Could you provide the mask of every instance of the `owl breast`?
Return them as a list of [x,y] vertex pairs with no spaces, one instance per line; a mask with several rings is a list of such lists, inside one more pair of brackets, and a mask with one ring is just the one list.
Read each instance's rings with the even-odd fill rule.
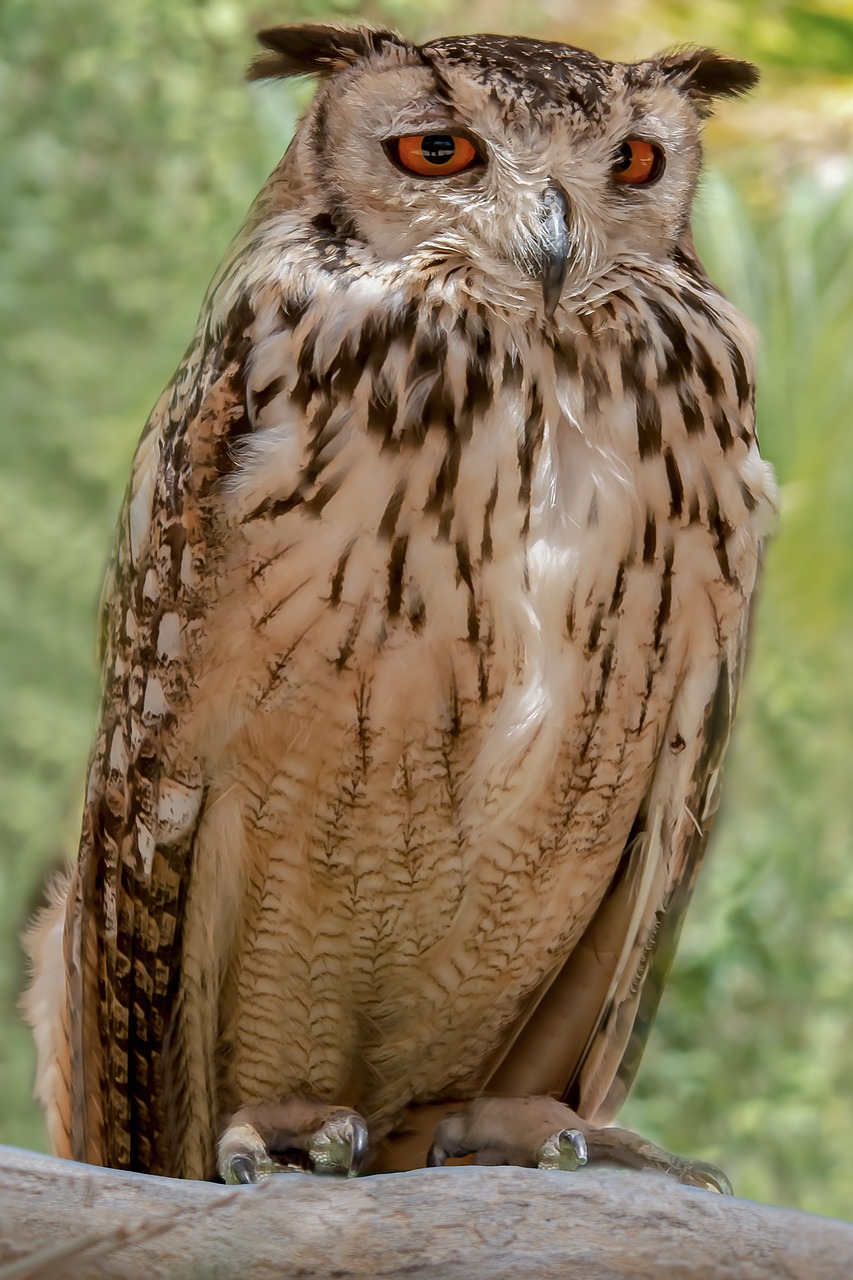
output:
[[[474,1086],[490,1052],[524,996],[565,959],[594,912],[615,871],[665,736],[671,704],[690,655],[715,646],[725,603],[711,536],[701,523],[674,525],[660,494],[660,466],[646,467],[639,455],[635,415],[593,412],[581,389],[551,351],[509,327],[492,326],[477,412],[458,412],[470,383],[469,337],[446,323],[440,349],[457,412],[415,431],[417,405],[423,421],[438,385],[421,341],[422,378],[389,339],[384,363],[317,390],[300,407],[283,379],[259,412],[261,426],[222,495],[227,534],[222,594],[210,614],[200,663],[194,745],[210,783],[191,892],[216,883],[216,898],[196,914],[230,938],[221,1012],[230,1090],[244,1102],[303,1088],[338,1101],[350,1099],[381,1125],[410,1100]],[[254,379],[263,384],[292,360],[301,329],[261,341]],[[371,403],[385,409],[380,428],[370,428]],[[705,441],[692,444],[698,469]]]

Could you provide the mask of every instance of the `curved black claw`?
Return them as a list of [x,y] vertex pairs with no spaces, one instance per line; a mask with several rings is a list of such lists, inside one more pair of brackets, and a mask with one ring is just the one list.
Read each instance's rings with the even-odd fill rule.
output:
[[254,1160],[246,1155],[234,1155],[227,1164],[231,1175],[226,1181],[243,1184],[253,1184],[257,1182],[257,1174]]
[[367,1156],[369,1145],[369,1138],[367,1125],[360,1116],[353,1116],[352,1120],[351,1156],[347,1176],[354,1177],[359,1174]]

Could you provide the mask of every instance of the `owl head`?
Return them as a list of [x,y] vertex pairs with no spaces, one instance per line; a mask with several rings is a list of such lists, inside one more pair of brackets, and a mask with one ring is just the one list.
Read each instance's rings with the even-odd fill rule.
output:
[[701,162],[700,131],[716,97],[744,94],[758,81],[754,66],[701,47],[682,50],[630,64],[607,61],[577,47],[516,37],[484,35],[440,39],[418,46],[389,31],[321,25],[279,26],[259,33],[265,51],[248,70],[251,80],[314,74],[322,83],[285,159],[290,204],[297,189],[300,210],[318,230],[334,231],[364,263],[399,264],[407,273],[455,272],[464,289],[486,303],[527,307],[551,319],[560,301],[583,298],[608,273],[664,261],[689,237],[690,213]]

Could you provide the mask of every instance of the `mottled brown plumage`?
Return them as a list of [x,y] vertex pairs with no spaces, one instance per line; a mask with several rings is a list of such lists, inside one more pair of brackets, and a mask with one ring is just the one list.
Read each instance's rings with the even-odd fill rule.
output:
[[[102,603],[103,703],[88,785],[78,865],[30,940],[36,973],[28,1008],[40,1047],[39,1084],[57,1151],[99,1163],[198,1178],[220,1169],[228,1176],[258,1176],[268,1147],[309,1149],[316,1162],[365,1138],[393,1164],[389,1134],[418,1122],[413,1107],[490,1092],[508,1098],[552,1094],[568,1103],[494,1102],[444,1124],[435,1151],[479,1150],[474,1134],[488,1132],[489,1155],[535,1161],[548,1125],[573,1122],[596,1151],[620,1146],[593,1128],[613,1115],[632,1080],[716,808],[761,544],[776,505],[772,474],[756,451],[751,343],[744,322],[708,280],[693,250],[688,220],[699,168],[699,124],[715,97],[749,89],[755,70],[704,49],[625,66],[578,49],[490,35],[412,45],[392,33],[304,26],[267,31],[251,77],[316,73],[320,91],[209,292],[193,345],[153,413],[135,459]],[[456,176],[415,177],[400,165],[395,138],[460,134],[476,146],[477,164]],[[654,179],[636,188],[617,181],[626,139],[655,147]],[[667,1154],[628,1140],[621,1153],[660,1167]]]

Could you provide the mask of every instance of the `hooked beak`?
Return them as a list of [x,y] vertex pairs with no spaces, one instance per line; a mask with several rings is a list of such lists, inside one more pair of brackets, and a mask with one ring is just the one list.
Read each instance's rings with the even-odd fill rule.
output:
[[560,300],[567,272],[570,242],[567,221],[569,205],[568,198],[563,188],[557,183],[552,183],[546,190],[543,197],[543,252],[540,271],[545,315],[548,320],[552,319]]

